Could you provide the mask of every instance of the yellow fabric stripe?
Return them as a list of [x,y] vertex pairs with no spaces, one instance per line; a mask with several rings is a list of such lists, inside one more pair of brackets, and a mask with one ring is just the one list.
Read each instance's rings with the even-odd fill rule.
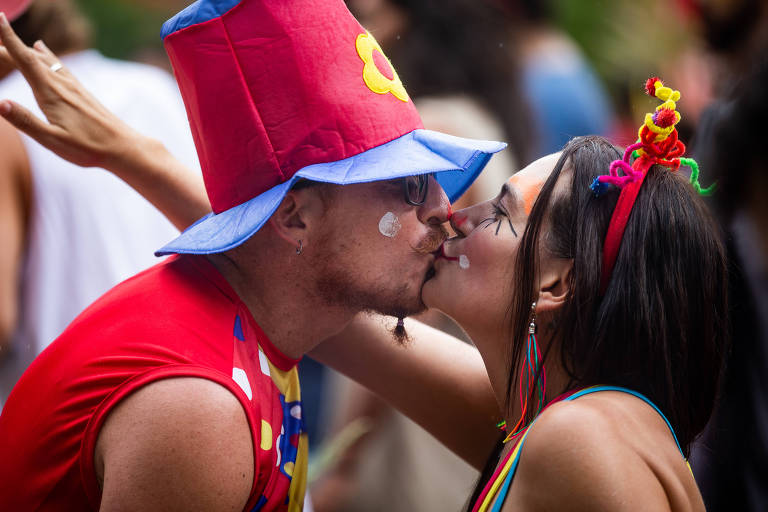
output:
[[496,479],[493,483],[489,491],[477,512],[486,512],[492,503],[499,489],[503,483],[521,448],[533,423],[527,427],[527,429],[514,449],[512,454],[507,461]]

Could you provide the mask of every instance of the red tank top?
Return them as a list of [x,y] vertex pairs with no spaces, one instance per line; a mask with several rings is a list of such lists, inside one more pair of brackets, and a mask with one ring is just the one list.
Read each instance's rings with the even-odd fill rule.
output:
[[246,510],[277,511],[301,511],[306,482],[307,438],[304,432],[296,360],[284,356],[272,345],[228,283],[203,256],[175,256],[118,285],[88,308],[36,359],[12,391],[0,417],[0,510],[54,510],[58,511],[98,509],[101,495],[94,469],[94,449],[100,428],[110,411],[127,395],[156,380],[173,377],[201,377],[223,385],[241,401],[250,426],[254,449],[254,481]]

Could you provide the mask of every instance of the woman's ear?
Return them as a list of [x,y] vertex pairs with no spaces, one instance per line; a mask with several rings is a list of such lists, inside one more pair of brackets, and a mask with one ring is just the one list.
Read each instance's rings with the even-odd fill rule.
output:
[[539,286],[539,295],[536,306],[537,312],[553,311],[561,307],[565,300],[568,294],[570,285],[570,275],[573,268],[573,259],[559,258],[550,256],[545,258],[541,263],[541,276]]
[[299,245],[299,240],[304,247],[311,244],[312,233],[317,233],[319,227],[326,208],[320,196],[322,192],[315,187],[310,187],[301,189],[289,191],[268,221],[276,234],[291,245]]

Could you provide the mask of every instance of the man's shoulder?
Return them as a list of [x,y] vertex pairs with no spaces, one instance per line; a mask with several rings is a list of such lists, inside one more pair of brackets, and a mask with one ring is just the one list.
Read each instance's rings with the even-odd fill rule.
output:
[[138,508],[150,503],[159,508],[177,509],[192,508],[211,510],[243,509],[249,497],[254,477],[253,442],[249,425],[243,406],[231,391],[212,381],[195,378],[175,378],[154,382],[140,389],[119,403],[109,415],[98,437],[95,453],[96,474],[103,483],[102,506],[109,508],[110,504],[133,504]]

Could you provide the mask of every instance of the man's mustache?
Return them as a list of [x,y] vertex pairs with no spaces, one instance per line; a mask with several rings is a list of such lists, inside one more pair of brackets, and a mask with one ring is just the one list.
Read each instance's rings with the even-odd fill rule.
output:
[[442,225],[432,230],[417,244],[412,248],[417,252],[425,254],[431,253],[437,251],[445,240],[448,238],[448,232]]

